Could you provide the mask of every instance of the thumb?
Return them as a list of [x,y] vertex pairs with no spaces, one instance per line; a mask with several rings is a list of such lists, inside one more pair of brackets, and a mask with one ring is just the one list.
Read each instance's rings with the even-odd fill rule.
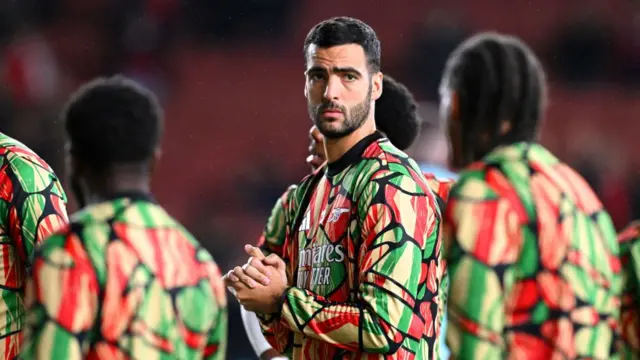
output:
[[267,265],[275,267],[278,270],[283,270],[285,266],[284,262],[281,258],[274,254],[269,255],[271,256],[266,257],[263,261],[264,264]]
[[245,245],[245,252],[250,256],[254,257],[258,260],[264,260],[265,258],[264,254],[262,252],[259,248],[249,245]]

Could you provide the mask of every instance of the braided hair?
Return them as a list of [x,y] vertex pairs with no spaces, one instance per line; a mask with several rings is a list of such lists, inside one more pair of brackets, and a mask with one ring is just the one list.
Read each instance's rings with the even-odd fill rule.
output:
[[[467,162],[476,161],[496,146],[523,141],[535,141],[542,116],[546,95],[545,75],[539,61],[531,49],[517,38],[496,33],[481,33],[466,40],[451,55],[447,63],[443,79],[443,85],[456,92],[458,99],[458,116],[462,129],[462,154]],[[489,134],[489,143],[483,143],[481,134]],[[506,121],[510,129],[504,133],[503,128]]]

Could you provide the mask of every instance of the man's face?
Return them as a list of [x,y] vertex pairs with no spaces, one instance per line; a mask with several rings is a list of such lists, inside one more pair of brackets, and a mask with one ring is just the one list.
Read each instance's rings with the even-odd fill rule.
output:
[[339,45],[327,48],[321,48],[311,44],[307,51],[307,61],[305,95],[307,99],[309,115],[318,129],[325,137],[333,139],[345,137],[363,125],[369,117],[374,101],[378,99],[382,90],[382,73],[370,74],[368,68],[366,56],[362,47],[356,44]]

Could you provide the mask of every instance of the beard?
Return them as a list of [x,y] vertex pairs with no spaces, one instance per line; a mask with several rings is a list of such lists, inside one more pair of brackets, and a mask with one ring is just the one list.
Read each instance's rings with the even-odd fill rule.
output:
[[[324,102],[319,105],[313,105],[308,102],[308,108],[309,116],[313,119],[314,123],[318,129],[326,138],[335,139],[342,138],[349,135],[362,126],[366,121],[370,111],[372,92],[372,84],[370,84],[365,99],[360,103],[355,105],[348,109],[340,104],[333,102]],[[343,122],[337,125],[333,125],[340,120],[328,121],[322,117],[322,112],[329,109],[337,109],[343,114],[344,118]]]

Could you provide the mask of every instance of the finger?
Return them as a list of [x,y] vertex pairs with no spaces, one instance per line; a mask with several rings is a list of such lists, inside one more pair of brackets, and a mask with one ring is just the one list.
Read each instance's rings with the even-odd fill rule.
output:
[[309,130],[308,135],[310,140],[315,140],[316,136],[316,134],[318,131],[317,127],[314,124]]
[[[243,283],[243,284],[252,289],[256,286],[256,284],[254,280],[253,280],[244,273],[243,269],[239,267],[235,267],[233,271],[236,277],[240,280],[239,282]],[[235,286],[238,283],[234,283]]]
[[324,137],[316,126],[312,126],[310,129],[309,134],[309,138],[317,143],[322,143],[324,139]]
[[275,267],[278,269],[279,269],[282,264],[283,261],[277,255],[273,254],[272,254],[263,260],[263,264]]
[[236,290],[236,291],[245,290],[249,289],[249,288],[246,284],[239,280],[237,282],[233,282],[228,285],[228,287],[230,287]]
[[[233,271],[230,271],[225,277],[227,280],[226,284],[227,288],[234,297],[237,297],[237,292],[248,287],[238,280]],[[233,278],[237,280],[239,281],[232,281],[228,279]]]
[[231,285],[239,280],[232,271],[230,271],[222,277],[224,282],[227,286],[231,286]]
[[239,281],[234,283],[233,283],[229,286],[232,288],[237,291],[238,291],[249,288],[243,282]]
[[314,157],[313,155],[309,155],[305,160],[306,164],[310,166],[311,170],[314,171],[318,168],[317,167],[314,162]]
[[249,245],[245,245],[245,250],[247,254],[258,259],[259,260],[261,260],[265,258],[265,256],[259,248]]
[[262,274],[268,277],[272,276],[272,272],[262,263],[262,261],[254,257],[251,257],[247,263],[247,264],[256,269]]
[[228,277],[230,281],[230,282],[234,283],[239,281],[239,278],[235,275],[233,271],[231,271],[228,273]]
[[307,164],[311,166],[314,170],[322,166],[325,160],[320,157],[321,156],[315,155],[309,155],[306,159]]
[[243,267],[244,273],[251,278],[256,281],[263,284],[264,286],[269,285],[270,281],[268,277],[267,277],[257,269],[249,264],[245,264]]

